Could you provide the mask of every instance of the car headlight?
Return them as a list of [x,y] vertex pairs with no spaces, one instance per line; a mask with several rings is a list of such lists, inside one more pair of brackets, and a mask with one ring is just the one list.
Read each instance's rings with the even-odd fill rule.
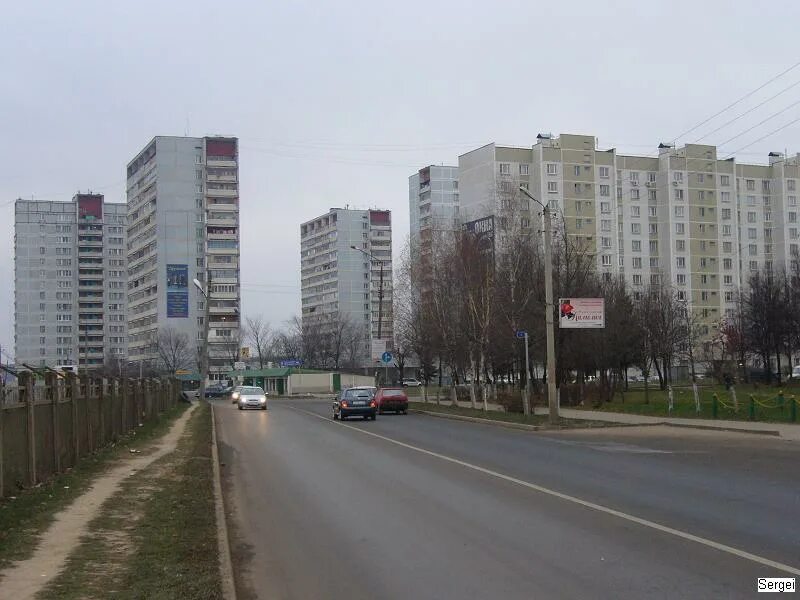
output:
[[235,392],[232,394],[232,398],[234,399],[238,399],[240,396],[239,392]]
[[267,403],[266,402],[266,396],[262,396],[260,399],[260,402],[263,404]]

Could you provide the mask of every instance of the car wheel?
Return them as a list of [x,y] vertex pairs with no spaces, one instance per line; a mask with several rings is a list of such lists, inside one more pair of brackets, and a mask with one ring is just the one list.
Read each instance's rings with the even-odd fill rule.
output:
[[244,407],[240,406],[239,405],[238,410],[243,410],[243,408]]
[[332,419],[334,420],[338,420],[339,417],[338,416],[334,411],[332,414]]
[[267,409],[267,407],[265,406],[261,408],[263,409],[262,410],[266,411]]
[[377,416],[376,415],[372,415],[371,418],[372,421],[375,421]]
[[407,414],[407,409],[403,409],[405,410],[402,410],[402,414],[405,415]]

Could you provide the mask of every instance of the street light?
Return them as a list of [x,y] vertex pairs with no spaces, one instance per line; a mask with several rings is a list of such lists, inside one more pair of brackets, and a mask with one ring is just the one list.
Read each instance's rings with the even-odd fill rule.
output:
[[[354,245],[351,245],[350,248],[360,252],[366,256],[372,261],[377,262],[380,268],[378,297],[379,301],[378,314],[378,327],[377,336],[378,340],[382,340],[382,316],[383,294],[384,262],[384,261],[376,258],[365,250]],[[388,372],[385,375],[388,385]],[[385,371],[389,371],[387,366]],[[371,338],[371,330],[370,332],[370,340]]]
[[[209,368],[208,359],[209,314],[209,297],[207,291],[203,289],[202,285],[199,280],[195,278],[193,283],[204,297],[204,309],[203,334],[201,356],[201,363],[200,384],[198,398],[205,401],[206,383]],[[207,274],[208,285],[210,285],[210,273]]]
[[552,224],[549,206],[535,198],[525,187],[520,186],[519,190],[526,196],[541,206],[543,211],[544,223],[545,283],[546,356],[549,417],[549,422],[554,425],[559,422],[559,409],[556,394],[555,344],[554,337],[554,305],[553,300],[551,230]]

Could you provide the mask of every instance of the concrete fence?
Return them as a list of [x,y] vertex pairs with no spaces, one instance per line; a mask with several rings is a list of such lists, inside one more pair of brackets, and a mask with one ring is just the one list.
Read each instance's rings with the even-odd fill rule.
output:
[[12,495],[21,488],[33,486],[76,465],[81,458],[118,439],[141,424],[158,418],[160,413],[175,405],[179,398],[179,386],[174,380],[138,379],[96,379],[68,374],[63,379],[50,372],[44,382],[36,382],[31,373],[21,373],[17,386],[0,387],[0,497]]

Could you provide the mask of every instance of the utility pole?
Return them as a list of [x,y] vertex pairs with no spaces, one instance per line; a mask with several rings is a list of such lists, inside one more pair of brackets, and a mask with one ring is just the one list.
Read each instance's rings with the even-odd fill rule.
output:
[[529,342],[529,338],[527,329],[524,334],[525,353],[526,375],[526,383],[525,402],[523,407],[525,416],[530,415],[530,401],[531,379],[528,344]]
[[559,423],[559,410],[556,385],[554,324],[554,311],[552,273],[552,222],[549,204],[538,201],[525,187],[520,186],[519,190],[542,207],[542,212],[544,220],[545,299],[546,343],[547,382],[548,392],[549,422],[554,425]]
[[204,297],[204,310],[203,333],[201,356],[201,368],[199,394],[198,398],[205,401],[206,382],[208,375],[209,366],[208,349],[209,323],[209,298],[211,278],[210,271],[207,271],[205,290],[197,279],[193,279],[193,283]]

